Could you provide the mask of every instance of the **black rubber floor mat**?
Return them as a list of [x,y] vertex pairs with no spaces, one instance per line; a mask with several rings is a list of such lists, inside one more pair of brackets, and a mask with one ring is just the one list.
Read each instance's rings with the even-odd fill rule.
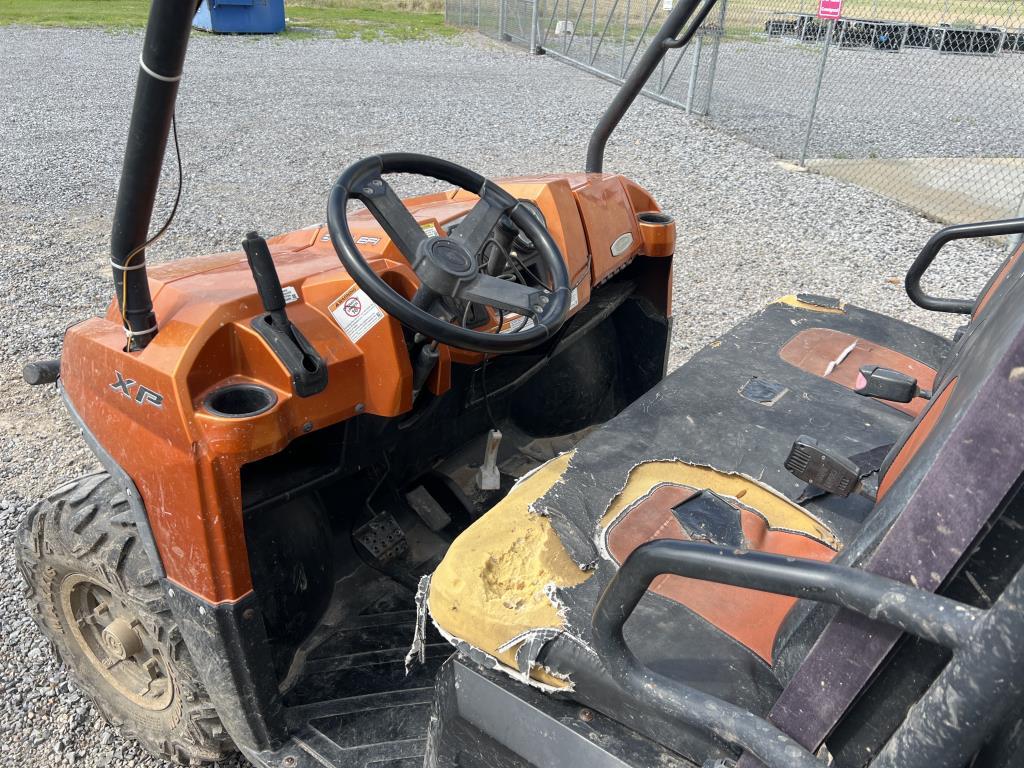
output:
[[414,635],[416,615],[413,595],[385,578],[359,584],[369,605],[356,614],[338,618],[334,626],[319,628],[316,646],[306,652],[304,667],[283,697],[292,741],[279,752],[248,756],[259,764],[297,768],[323,765],[338,768],[419,768],[422,764],[437,671],[453,651],[431,625],[428,630],[425,664],[414,665],[407,675],[404,661]]

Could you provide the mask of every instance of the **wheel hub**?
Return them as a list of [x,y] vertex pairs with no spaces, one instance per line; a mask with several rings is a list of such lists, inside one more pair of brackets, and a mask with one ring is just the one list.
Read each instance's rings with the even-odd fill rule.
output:
[[104,647],[113,658],[122,661],[138,653],[143,650],[142,640],[127,620],[119,617],[102,630],[101,637]]
[[105,680],[123,696],[139,706],[152,711],[165,710],[174,698],[174,686],[164,661],[162,649],[149,634],[126,599],[111,588],[97,582],[84,574],[70,574],[60,585],[60,602],[70,635],[76,641],[82,653]]

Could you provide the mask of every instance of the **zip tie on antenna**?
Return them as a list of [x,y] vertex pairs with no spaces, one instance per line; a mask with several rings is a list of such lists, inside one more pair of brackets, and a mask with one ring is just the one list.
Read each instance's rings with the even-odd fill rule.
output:
[[145,63],[141,54],[140,53],[139,62],[140,67],[145,73],[158,80],[169,83],[174,83],[180,81],[182,76],[181,74],[171,77],[159,74],[148,67]]
[[130,340],[136,337],[147,335],[151,333],[155,333],[158,329],[157,325],[150,327],[150,328],[138,331],[133,331],[125,325],[124,330],[127,338]]
[[137,264],[130,266],[122,265],[117,263],[112,259],[110,259],[110,263],[112,267],[119,270],[124,272],[137,270],[139,269],[143,269],[147,266],[145,262],[141,262]]

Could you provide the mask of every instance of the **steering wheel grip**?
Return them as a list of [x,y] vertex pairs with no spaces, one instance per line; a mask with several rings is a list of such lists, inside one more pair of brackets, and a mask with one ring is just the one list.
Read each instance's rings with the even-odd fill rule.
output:
[[[361,159],[347,168],[337,179],[331,191],[328,207],[328,227],[336,252],[351,277],[370,298],[402,323],[425,336],[454,347],[485,353],[501,353],[522,351],[545,341],[563,324],[568,313],[571,292],[566,267],[558,248],[544,225],[513,197],[478,173],[449,161],[415,153],[387,153]],[[411,241],[422,232],[417,225],[413,234],[406,220],[413,218],[380,177],[387,173],[408,173],[426,176],[455,185],[480,197],[482,203],[487,197],[508,206],[508,216],[533,242],[553,281],[547,305],[529,330],[502,334],[470,330],[434,316],[396,292],[370,266],[354,242],[347,220],[347,205],[351,198],[363,202],[410,262],[415,258],[408,251],[414,247]],[[391,213],[385,216],[378,215],[378,211]]]

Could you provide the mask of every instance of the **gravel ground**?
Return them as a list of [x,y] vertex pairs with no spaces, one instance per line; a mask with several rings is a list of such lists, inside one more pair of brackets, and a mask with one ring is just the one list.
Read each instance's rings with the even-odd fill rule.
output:
[[[155,261],[237,247],[244,231],[278,232],[323,220],[328,187],[338,171],[360,156],[386,149],[424,151],[457,160],[489,176],[580,168],[589,130],[614,91],[609,84],[563,65],[468,36],[452,42],[384,43],[199,37],[193,41],[178,113],[186,180],[182,207],[167,238],[151,254]],[[157,766],[104,724],[72,686],[27,616],[9,542],[28,505],[65,477],[79,474],[95,464],[65,416],[52,388],[28,389],[19,378],[23,361],[57,355],[64,326],[102,310],[110,297],[107,240],[141,37],[130,33],[0,28],[0,236],[2,305],[0,312],[0,527],[6,532],[0,555],[0,765]],[[949,333],[951,324],[912,308],[898,280],[934,225],[874,195],[826,177],[783,170],[770,155],[646,100],[630,114],[610,148],[607,165],[648,185],[679,223],[673,364],[677,364],[744,315],[794,288],[834,295]],[[960,245],[936,266],[932,288],[958,294],[977,289],[1003,253],[989,244]]]

